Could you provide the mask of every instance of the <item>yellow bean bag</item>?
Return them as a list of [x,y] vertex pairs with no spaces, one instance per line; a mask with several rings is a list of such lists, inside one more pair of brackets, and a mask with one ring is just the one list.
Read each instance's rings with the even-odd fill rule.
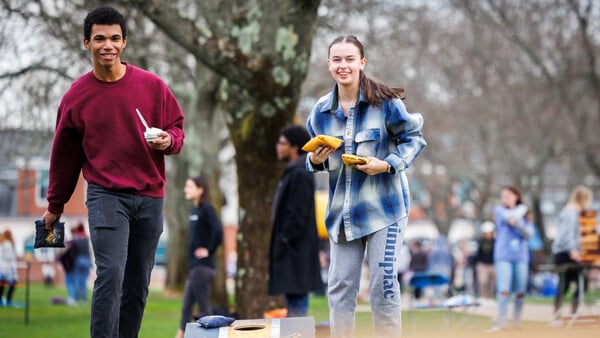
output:
[[339,148],[344,141],[339,138],[327,135],[317,135],[306,143],[302,148],[303,151],[308,152],[313,152],[321,145],[329,147],[335,149]]
[[367,158],[355,155],[349,154],[342,154],[342,161],[343,161],[345,165],[367,164],[369,161]]

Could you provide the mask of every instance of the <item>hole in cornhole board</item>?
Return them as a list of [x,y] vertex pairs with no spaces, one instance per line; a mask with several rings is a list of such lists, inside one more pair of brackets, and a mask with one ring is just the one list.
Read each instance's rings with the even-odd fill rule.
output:
[[239,331],[252,331],[261,330],[266,328],[266,326],[261,324],[243,324],[235,326],[234,327],[233,329]]

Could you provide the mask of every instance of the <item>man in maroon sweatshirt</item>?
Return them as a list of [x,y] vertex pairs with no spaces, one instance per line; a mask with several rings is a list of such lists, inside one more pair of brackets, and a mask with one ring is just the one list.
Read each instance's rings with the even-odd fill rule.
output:
[[[121,61],[120,57],[127,43],[125,18],[111,7],[99,7],[90,12],[84,20],[83,45],[90,52],[94,69],[75,80],[59,104],[49,172],[48,207],[42,218],[48,227],[60,217],[73,192],[81,171],[87,183],[87,202],[90,232],[97,269],[97,277],[93,290],[90,328],[92,337],[137,337],[147,298],[149,281],[159,237],[162,231],[165,177],[165,155],[178,154],[183,146],[183,114],[177,101],[165,83],[156,75]],[[154,132],[151,136],[138,114],[144,119]]]

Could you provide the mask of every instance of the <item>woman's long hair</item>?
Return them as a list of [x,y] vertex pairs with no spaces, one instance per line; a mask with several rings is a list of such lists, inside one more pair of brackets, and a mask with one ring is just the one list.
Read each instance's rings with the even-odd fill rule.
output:
[[14,245],[14,241],[12,233],[10,230],[5,230],[0,237],[0,242],[4,241],[5,240],[9,242],[13,245]]
[[[365,75],[365,74],[361,69],[360,74],[360,86],[364,93],[369,104],[375,106],[380,106],[383,101],[396,98],[405,99],[404,88],[393,88],[371,79]],[[334,39],[329,46],[329,51],[334,44],[343,43],[349,43],[355,45],[359,50],[361,59],[365,57],[364,46],[355,35],[343,35],[345,36],[340,36]]]
[[572,191],[570,195],[566,206],[570,206],[578,210],[578,211],[582,211],[588,208],[593,199],[593,194],[591,190],[587,187],[582,185],[577,185]]
[[210,202],[211,197],[209,184],[207,179],[201,176],[197,176],[197,177],[190,178],[198,188],[202,188],[203,189],[203,193],[200,198],[199,203],[200,204],[206,203]]
[[516,204],[517,206],[525,203],[523,201],[522,199],[522,195],[519,189],[514,186],[504,186],[503,189],[509,191],[515,195],[517,196]]

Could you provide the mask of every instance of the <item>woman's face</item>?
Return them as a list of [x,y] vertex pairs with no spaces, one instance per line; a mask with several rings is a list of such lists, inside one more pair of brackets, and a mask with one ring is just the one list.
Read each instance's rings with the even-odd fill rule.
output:
[[195,202],[199,201],[203,193],[203,188],[197,186],[192,179],[188,179],[185,184],[183,191],[184,191],[185,199],[187,200],[191,200]]
[[329,52],[328,65],[330,73],[339,86],[350,86],[358,84],[360,80],[360,71],[364,69],[366,63],[366,59],[361,57],[360,52],[358,47],[351,43],[342,42],[332,45]]
[[511,191],[507,189],[502,189],[501,194],[501,201],[502,205],[509,208],[513,208],[515,207],[517,202],[518,196]]

